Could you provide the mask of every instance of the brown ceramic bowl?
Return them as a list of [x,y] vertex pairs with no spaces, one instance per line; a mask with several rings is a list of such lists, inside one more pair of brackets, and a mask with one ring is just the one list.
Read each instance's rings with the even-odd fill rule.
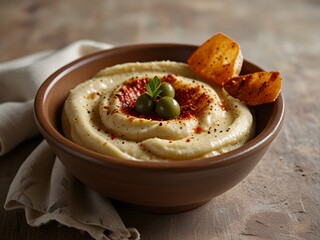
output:
[[[186,211],[200,206],[230,189],[247,176],[257,164],[279,132],[284,120],[284,103],[281,94],[275,102],[253,108],[256,118],[257,129],[255,138],[243,146],[228,153],[218,156],[204,159],[169,162],[142,162],[119,159],[97,153],[80,146],[65,138],[61,130],[61,114],[63,105],[70,90],[80,83],[88,79],[103,68],[116,64],[135,61],[169,60],[185,62],[197,46],[178,44],[143,44],[119,47],[103,51],[84,57],[69,64],[57,71],[46,80],[40,88],[35,99],[35,116],[38,128],[53,150],[69,171],[82,182],[94,190],[108,197],[128,204],[138,209],[161,213],[168,213]],[[244,60],[242,74],[261,71],[260,68]]]

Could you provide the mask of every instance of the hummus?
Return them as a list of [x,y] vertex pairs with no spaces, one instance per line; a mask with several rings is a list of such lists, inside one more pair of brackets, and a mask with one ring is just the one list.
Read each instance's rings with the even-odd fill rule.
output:
[[[254,118],[246,105],[230,96],[221,88],[204,82],[190,70],[187,64],[168,61],[159,61],[143,63],[131,63],[121,64],[106,68],[97,73],[94,77],[76,86],[70,93],[65,103],[62,119],[63,130],[66,137],[78,144],[94,151],[111,156],[140,161],[163,161],[196,159],[218,155],[232,150],[246,143],[254,135]],[[175,89],[176,94],[175,98],[181,106],[181,115],[175,119],[163,120],[153,114],[145,115],[139,115],[134,109],[134,103],[138,96],[145,92],[145,86],[156,75],[163,81],[169,82]]]

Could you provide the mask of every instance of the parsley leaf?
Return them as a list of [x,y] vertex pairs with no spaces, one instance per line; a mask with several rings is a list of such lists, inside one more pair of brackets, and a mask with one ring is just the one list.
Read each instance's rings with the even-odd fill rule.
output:
[[160,79],[156,76],[152,78],[148,83],[146,87],[147,93],[153,101],[154,100],[155,100],[161,92],[162,90],[159,89],[161,85],[161,83]]

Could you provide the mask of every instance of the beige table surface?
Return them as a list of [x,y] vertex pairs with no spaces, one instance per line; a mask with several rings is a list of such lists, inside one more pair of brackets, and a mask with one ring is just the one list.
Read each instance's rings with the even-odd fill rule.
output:
[[[152,1],[106,0],[54,0],[0,0],[0,62],[2,62],[39,51],[58,48],[78,39],[91,39],[118,45],[151,42],[171,42],[200,44],[215,33],[220,31],[229,35],[240,43],[245,58],[268,70],[280,70],[284,79],[283,93],[286,103],[286,121],[280,134],[259,164],[245,180],[228,192],[214,199],[203,207],[186,213],[171,215],[154,215],[137,212],[122,206],[116,206],[127,227],[136,227],[140,232],[143,239],[198,239],[202,240],[221,239],[320,239],[320,44],[320,1],[316,0],[222,1],[199,0],[195,1],[171,0]],[[53,223],[38,228],[32,228],[27,225],[23,211],[4,211],[3,206],[8,188],[20,165],[42,138],[38,137],[23,143],[10,153],[0,158],[0,239],[90,239],[90,235]]]

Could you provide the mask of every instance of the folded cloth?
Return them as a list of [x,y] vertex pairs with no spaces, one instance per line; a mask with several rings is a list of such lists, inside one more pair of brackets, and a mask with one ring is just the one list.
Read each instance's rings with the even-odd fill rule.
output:
[[111,47],[111,45],[87,40],[80,40],[69,45],[57,51],[49,51],[38,53],[15,60],[0,64],[0,157],[23,141],[33,136],[38,133],[33,117],[33,100],[38,89],[44,80],[51,74],[64,65],[78,58],[100,50],[106,49]]
[[82,184],[71,175],[53,153],[46,141],[43,141],[31,154],[22,165],[12,183],[8,193],[5,205],[6,209],[24,208],[28,224],[32,226],[39,226],[53,220],[55,220],[64,225],[86,231],[95,239],[139,239],[139,233],[133,228],[126,229],[120,217],[109,201],[97,193]]
[[[88,232],[95,239],[140,239],[138,231],[133,228],[126,228],[120,217],[110,201],[87,187],[72,176],[50,149],[46,141],[43,141],[22,164],[10,187],[4,207],[8,210],[22,207],[25,211],[27,223],[32,226],[39,226],[48,222],[54,220],[64,225]],[[110,48],[110,45],[87,40],[82,40],[71,44],[60,50],[40,53],[5,63],[0,64],[0,156],[6,153],[23,141],[38,133],[33,117],[33,99],[38,88],[45,79],[58,68],[79,57],[104,49]]]

